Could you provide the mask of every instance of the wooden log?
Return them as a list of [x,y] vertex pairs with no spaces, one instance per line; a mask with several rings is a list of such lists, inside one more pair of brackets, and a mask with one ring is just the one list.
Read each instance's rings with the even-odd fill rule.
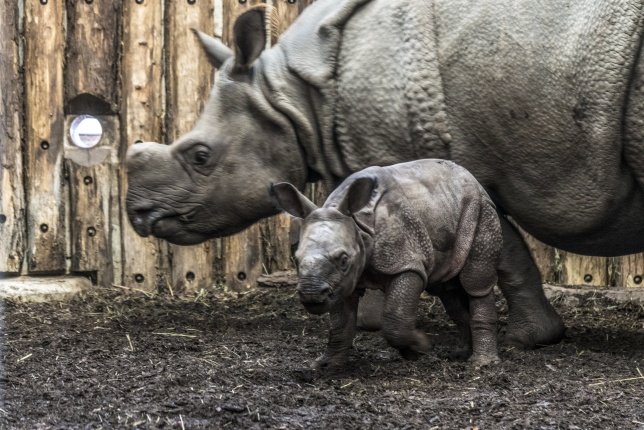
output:
[[64,124],[63,109],[64,9],[62,0],[50,0],[43,2],[36,0],[26,0],[25,5],[25,58],[24,62],[26,93],[26,114],[27,190],[28,268],[30,273],[63,273],[66,269],[65,253],[66,242],[64,216],[67,189],[63,179],[63,142]]
[[644,254],[633,254],[620,257],[617,258],[615,282],[616,280],[616,286],[620,287],[635,288],[644,288]]
[[[150,141],[161,142],[163,135],[163,97],[164,89],[162,85],[163,67],[163,4],[159,1],[145,1],[140,3],[128,0],[124,5],[122,76],[122,105],[121,114],[123,134],[121,140],[121,159],[125,161],[125,153],[129,145],[142,141]],[[125,192],[127,188],[127,169],[122,165],[121,172],[122,241],[123,269],[123,284],[152,292],[169,284],[169,270],[167,260],[167,243],[151,237],[145,238],[137,236],[125,214]]]
[[[112,234],[120,235],[118,208],[113,205],[113,201],[118,201],[118,187],[113,187],[117,182],[116,168],[118,164],[117,147],[119,140],[120,128],[118,116],[95,116],[102,128],[103,133],[98,145],[90,149],[83,149],[76,147],[68,133],[66,133],[65,151],[70,187],[70,204],[71,272],[90,275],[102,287],[112,286],[115,277],[114,268],[114,260],[120,261],[121,256],[112,254]],[[72,115],[66,118],[66,131],[78,116]]]
[[120,52],[120,31],[122,2],[118,1],[113,2],[76,0],[67,0],[67,34],[65,80],[66,113],[105,114],[118,112],[117,97],[118,93],[117,78],[118,59]]
[[21,148],[22,128],[22,116],[23,82],[20,76],[18,46],[19,35],[17,30],[18,16],[18,6],[11,2],[0,2],[0,72],[0,239],[0,278],[2,273],[19,274],[21,270],[26,236],[24,215],[25,211],[22,152]]
[[[168,141],[173,141],[193,128],[207,99],[213,83],[214,71],[191,29],[195,28],[212,35],[214,28],[214,0],[200,0],[195,2],[182,2],[174,1],[166,3],[167,15],[166,45],[168,50],[167,99],[167,119]],[[177,291],[197,291],[203,288],[211,288],[214,284],[213,264],[215,247],[211,241],[205,244],[189,247],[171,246],[172,264],[172,287]]]
[[580,285],[605,286],[609,286],[609,275],[608,271],[609,265],[609,259],[605,257],[601,257],[583,256],[567,252],[560,251],[561,259],[561,266],[562,270],[560,282],[565,285]]
[[[223,239],[223,278],[228,289],[235,291],[242,291],[256,285],[256,280],[264,271],[265,254],[262,244],[262,231],[261,222],[252,226],[240,233]],[[222,41],[230,47],[234,49],[233,25],[237,17],[250,7],[263,3],[259,0],[249,0],[242,4],[237,0],[223,0],[222,4],[223,10],[223,18]]]
[[[112,204],[118,197],[116,153],[118,153],[120,128],[117,117],[101,116],[100,121],[104,133],[97,146],[90,149],[79,149],[70,138],[70,133],[66,133],[65,157],[69,160],[67,164],[70,183],[70,220],[72,250],[71,271],[75,273],[91,273],[101,286],[111,286],[115,278],[112,246],[112,233],[120,236],[119,220]],[[120,50],[120,31],[121,2],[88,2],[84,0],[71,0],[67,3],[67,39],[65,81],[66,110],[68,114],[65,130],[69,128],[77,114],[109,114],[117,111],[117,60]],[[114,259],[122,259],[119,254]]]

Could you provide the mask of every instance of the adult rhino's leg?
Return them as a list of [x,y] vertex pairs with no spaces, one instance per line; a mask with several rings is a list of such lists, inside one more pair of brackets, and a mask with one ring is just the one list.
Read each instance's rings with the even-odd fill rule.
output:
[[509,321],[505,339],[506,343],[527,348],[557,343],[562,339],[565,333],[565,327],[560,317],[545,296],[542,285],[540,273],[519,231],[504,217],[500,215],[503,237],[503,244],[498,266],[498,283],[507,301],[509,309]]
[[447,314],[457,326],[461,335],[461,339],[467,347],[463,350],[455,350],[451,357],[457,359],[469,357],[471,350],[471,335],[469,305],[469,297],[463,288],[458,277],[439,286],[436,290],[436,294],[442,302]]

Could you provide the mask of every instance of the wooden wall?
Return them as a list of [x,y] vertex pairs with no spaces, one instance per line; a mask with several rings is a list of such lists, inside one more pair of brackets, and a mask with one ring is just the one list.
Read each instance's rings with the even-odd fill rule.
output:
[[[238,235],[192,247],[177,247],[153,238],[141,238],[134,233],[123,210],[127,179],[123,162],[128,146],[144,141],[170,143],[193,126],[202,109],[215,75],[191,32],[191,27],[219,36],[231,46],[234,17],[263,0],[133,0],[115,1],[69,0],[24,0],[24,8],[18,8],[17,2],[0,2],[0,145],[0,276],[56,274],[81,274],[91,277],[99,286],[118,284],[149,291],[198,291],[224,281],[228,288],[239,291],[251,288],[260,274],[291,268],[291,220],[284,214],[261,221]],[[582,257],[550,248],[525,235],[546,282],[643,287],[644,259],[641,254],[618,258]],[[87,150],[72,145],[68,130],[71,122],[80,114],[94,114],[105,132],[97,147]],[[280,33],[314,0],[266,0],[280,15]],[[321,183],[309,186],[309,196],[321,205],[329,189]]]

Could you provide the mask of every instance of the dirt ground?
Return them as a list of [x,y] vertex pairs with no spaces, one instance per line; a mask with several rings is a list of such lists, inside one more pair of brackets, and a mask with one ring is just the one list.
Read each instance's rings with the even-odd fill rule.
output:
[[[458,341],[456,328],[447,319],[440,303],[430,296],[423,299],[418,326],[427,332],[434,345],[432,353],[414,362],[403,361],[377,333],[359,333],[349,366],[343,373],[308,384],[298,372],[322,352],[326,339],[326,317],[308,316],[293,295],[292,287],[262,288],[243,295],[220,292],[189,298],[147,295],[115,289],[89,293],[68,302],[43,304],[4,303],[0,413],[0,428],[32,429],[109,428],[329,428],[462,429],[644,429],[644,307],[635,304],[617,305],[590,296],[574,309],[554,300],[568,327],[568,338],[561,344],[528,352],[501,347],[502,364],[479,371],[448,357]],[[502,331],[508,311],[500,298]]]

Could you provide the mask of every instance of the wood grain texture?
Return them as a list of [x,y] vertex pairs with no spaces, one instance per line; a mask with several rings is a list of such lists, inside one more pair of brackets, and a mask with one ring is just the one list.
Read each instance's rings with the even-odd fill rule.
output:
[[[80,113],[103,114],[118,112],[117,68],[120,51],[120,31],[122,2],[93,1],[88,4],[85,0],[66,0],[67,34],[65,80],[65,97],[68,113]],[[90,100],[81,100],[76,97],[86,94],[93,96],[103,103],[94,103]]]
[[583,256],[567,252],[560,251],[561,259],[561,267],[562,269],[560,282],[565,285],[580,285],[609,286],[609,259],[605,257],[599,257]]
[[[165,89],[162,84],[163,68],[163,4],[159,1],[145,1],[139,4],[132,0],[124,1],[122,72],[122,99],[121,118],[123,134],[121,140],[121,161],[125,162],[125,153],[128,147],[138,141],[148,141],[161,142],[163,135],[163,94]],[[169,265],[167,261],[167,243],[151,237],[143,238],[136,234],[127,218],[125,207],[125,193],[127,189],[127,170],[123,164],[121,170],[122,253],[123,257],[123,283],[127,286],[153,292],[169,283]]]
[[[170,1],[166,3],[167,19],[166,39],[167,61],[167,141],[171,142],[192,129],[203,109],[213,83],[214,71],[191,29],[199,29],[208,35],[214,32],[214,0],[197,0],[193,5],[185,1]],[[172,268],[171,282],[174,291],[197,291],[203,288],[211,288],[214,284],[213,264],[215,244],[211,241],[205,244],[188,247],[171,246]]]
[[30,273],[63,273],[66,269],[65,253],[66,247],[64,212],[67,190],[63,178],[63,137],[64,129],[63,106],[64,8],[62,0],[50,0],[44,5],[38,0],[25,0],[25,58],[26,112],[27,190],[28,268]]
[[[266,221],[261,221],[238,234],[222,239],[223,278],[228,289],[235,291],[241,291],[256,285],[256,280],[264,271],[265,254],[262,243],[263,227]],[[223,0],[223,18],[222,41],[234,50],[233,26],[236,19],[239,15],[253,6],[264,3],[258,0],[249,0],[243,4],[236,0]]]
[[644,288],[644,254],[631,254],[633,255],[628,255],[617,258],[617,271],[615,279],[616,283],[616,286],[620,287],[635,288]]
[[19,36],[17,29],[18,17],[18,7],[11,2],[0,2],[0,72],[0,239],[0,278],[2,273],[20,274],[22,265],[26,235],[25,226],[25,210],[21,140],[22,136],[23,84],[19,70],[18,44]]
[[[112,252],[112,234],[117,234],[121,229],[113,224],[118,221],[118,213],[114,213],[113,201],[118,199],[118,193],[113,186],[118,180],[116,170],[118,163],[116,156],[119,142],[120,127],[118,117],[114,116],[96,116],[102,125],[103,135],[97,146],[91,149],[83,149],[89,154],[95,151],[105,151],[109,154],[98,164],[88,167],[77,164],[71,159],[66,159],[70,188],[70,235],[72,248],[71,269],[73,273],[89,274],[103,287],[111,286],[114,281],[114,260],[120,260],[121,256]],[[67,153],[71,150],[77,150],[67,136],[65,147]],[[66,118],[66,131],[77,116],[73,115]]]
[[[118,199],[118,192],[112,193],[116,188],[112,186],[117,180],[115,156],[118,152],[120,132],[118,117],[102,115],[99,119],[103,129],[103,135],[97,147],[82,150],[89,155],[98,151],[106,151],[111,155],[91,167],[77,164],[73,158],[67,160],[70,189],[70,233],[72,249],[71,271],[75,273],[91,273],[101,286],[110,286],[114,280],[114,259],[120,260],[121,256],[112,256],[112,232],[119,234],[118,217],[113,216],[112,201]],[[68,0],[67,4],[67,36],[65,82],[66,110],[82,114],[112,113],[117,111],[117,61],[120,51],[121,2],[87,2],[83,0]],[[66,132],[66,158],[69,151],[77,151]],[[67,115],[65,128],[67,132],[76,115]]]

